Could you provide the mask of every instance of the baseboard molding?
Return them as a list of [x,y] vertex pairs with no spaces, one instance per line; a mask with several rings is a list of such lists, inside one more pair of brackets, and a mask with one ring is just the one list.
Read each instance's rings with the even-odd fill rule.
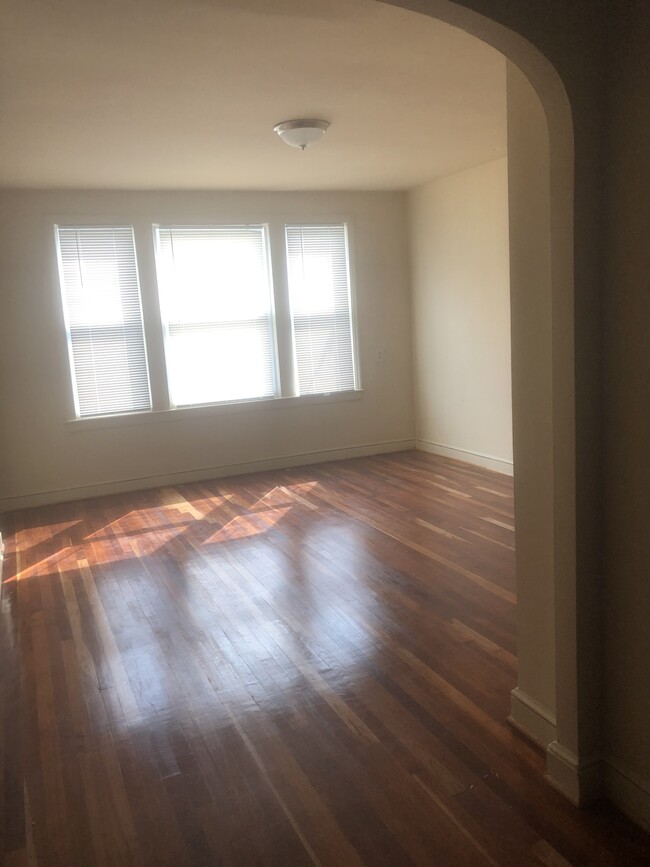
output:
[[606,795],[605,780],[605,764],[601,756],[593,756],[584,758],[579,758],[556,740],[550,743],[547,748],[547,764],[545,777],[548,783],[554,787],[576,806],[584,806]]
[[160,475],[119,480],[91,485],[34,493],[0,499],[0,511],[8,511],[111,494],[166,486],[217,478],[222,478],[267,470],[279,469],[408,450],[416,448],[414,440],[401,440],[375,443],[281,456],[262,460],[205,467]]
[[607,795],[610,801],[646,830],[650,832],[650,782],[643,780],[636,774],[615,761],[610,759],[606,764],[606,772]]
[[549,783],[577,806],[583,806],[604,797],[638,824],[646,831],[650,831],[650,782],[642,779],[639,775],[612,759],[593,756],[586,759],[579,759],[556,740],[549,744],[547,751],[547,765],[546,778]]
[[534,699],[518,687],[511,691],[511,715],[508,720],[512,726],[529,739],[541,747],[545,748],[557,738],[557,730],[555,714]]
[[513,462],[494,457],[437,443],[432,442],[425,440],[417,439],[415,442],[415,449],[462,461],[467,463],[496,471],[511,476],[513,475]]

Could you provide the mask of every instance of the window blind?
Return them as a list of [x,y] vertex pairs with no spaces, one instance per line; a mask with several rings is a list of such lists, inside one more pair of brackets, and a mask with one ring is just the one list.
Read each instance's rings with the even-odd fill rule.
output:
[[76,412],[79,417],[147,410],[151,409],[151,401],[134,239],[132,227],[78,227],[56,226],[61,289],[68,337]]
[[266,226],[172,226],[156,227],[158,282],[166,334],[166,356],[171,401],[179,406],[270,397],[276,394],[274,340],[272,310],[272,291],[268,259]]
[[300,394],[327,393],[354,389],[356,385],[353,344],[347,230],[345,224],[335,225],[298,225],[286,226],[288,282],[291,307],[296,375]]

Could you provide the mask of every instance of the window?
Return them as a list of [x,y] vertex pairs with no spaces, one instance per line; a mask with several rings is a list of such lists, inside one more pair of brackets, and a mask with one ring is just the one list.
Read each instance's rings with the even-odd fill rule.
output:
[[288,280],[293,334],[294,361],[299,394],[320,394],[354,389],[356,385],[352,328],[347,229],[344,224],[336,225],[293,225],[285,227],[286,239]]
[[[55,226],[60,282],[69,351],[75,411],[78,418],[152,411],[151,382],[157,411],[204,405],[351,392],[358,388],[349,259],[348,229],[346,223],[290,224],[282,223],[243,225],[154,225],[151,237],[156,258],[141,256],[139,276],[135,242],[141,243],[132,226]],[[274,287],[271,256],[287,265],[276,270]],[[151,356],[145,341],[145,321],[149,338],[155,328]],[[155,312],[158,296],[160,321]]]
[[170,396],[176,406],[272,397],[276,395],[275,358],[271,286],[266,226],[259,225],[247,226],[178,226],[156,226],[158,281],[165,334],[166,357]]
[[56,231],[60,278],[69,349],[76,414],[81,417],[117,413],[151,410],[151,402],[139,286],[133,231],[131,227],[79,227],[57,226]]

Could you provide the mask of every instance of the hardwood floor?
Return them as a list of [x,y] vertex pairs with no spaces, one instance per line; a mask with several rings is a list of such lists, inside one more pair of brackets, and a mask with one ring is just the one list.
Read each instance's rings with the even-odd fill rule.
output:
[[19,511],[1,518],[6,547],[2,591],[2,658],[3,864],[47,867],[105,865],[333,865],[635,865],[650,864],[649,839],[608,806],[579,812],[543,782],[543,756],[508,727],[509,694],[516,681],[513,501],[509,478],[419,453],[403,453]]

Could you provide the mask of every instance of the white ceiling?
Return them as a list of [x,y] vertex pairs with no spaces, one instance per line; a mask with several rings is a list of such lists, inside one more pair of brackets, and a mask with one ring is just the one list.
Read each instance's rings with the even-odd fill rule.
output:
[[[401,189],[505,155],[505,60],[498,52],[463,32],[428,17],[369,0],[0,0],[0,185],[7,187],[78,187],[222,189]],[[333,124],[320,143],[304,153],[283,144],[271,130],[278,121],[307,116],[323,117]]]

